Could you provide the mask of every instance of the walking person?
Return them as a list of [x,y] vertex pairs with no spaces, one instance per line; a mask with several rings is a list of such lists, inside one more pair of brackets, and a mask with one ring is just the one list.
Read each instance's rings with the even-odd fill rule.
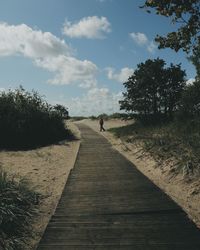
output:
[[99,121],[100,128],[100,132],[105,131],[104,126],[103,128],[104,122],[104,121],[102,117],[101,117]]

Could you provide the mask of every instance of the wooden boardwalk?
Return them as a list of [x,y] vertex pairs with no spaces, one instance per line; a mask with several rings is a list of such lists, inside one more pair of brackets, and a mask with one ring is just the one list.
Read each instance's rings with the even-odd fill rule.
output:
[[134,165],[113,149],[106,139],[83,124],[79,125],[82,135],[82,140],[76,163],[70,175],[58,206],[54,215],[50,221],[37,250],[68,250],[79,249],[83,250],[98,249],[104,250],[109,249],[115,250],[119,249],[142,250],[200,250],[200,232],[193,223],[189,220],[184,212],[172,200],[150,181],[137,170]]

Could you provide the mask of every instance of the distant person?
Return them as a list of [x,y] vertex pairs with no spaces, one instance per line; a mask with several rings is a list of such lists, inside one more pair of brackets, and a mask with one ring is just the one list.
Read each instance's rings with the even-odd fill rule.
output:
[[104,122],[104,121],[102,117],[101,117],[99,121],[100,128],[100,132],[105,131],[104,126],[103,128]]

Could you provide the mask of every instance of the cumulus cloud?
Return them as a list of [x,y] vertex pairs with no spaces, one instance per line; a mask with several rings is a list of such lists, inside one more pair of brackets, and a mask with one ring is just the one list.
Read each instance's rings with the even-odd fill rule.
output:
[[24,24],[18,25],[9,25],[6,23],[0,23],[0,56],[22,55],[23,56],[32,59],[34,63],[38,66],[55,73],[55,77],[47,82],[54,84],[68,84],[76,82],[83,87],[89,87],[94,80],[95,83],[95,75],[97,71],[97,66],[93,63],[91,61],[85,60],[82,61],[73,57],[73,51],[71,47],[65,43],[65,41],[60,39],[49,32],[43,32],[40,30],[34,30],[30,27]]
[[143,33],[138,32],[136,33],[132,32],[131,34],[130,32],[130,37],[139,45],[146,45],[148,43],[148,39],[146,35]]
[[85,60],[82,61],[77,59],[76,58],[63,55],[61,55],[54,58],[50,58],[38,59],[36,61],[36,65],[43,68],[56,73],[55,78],[52,79],[48,81],[49,83],[54,84],[60,84],[64,85],[65,84],[69,84],[73,82],[78,82],[83,87],[87,87],[89,82],[95,81],[95,75],[97,70],[97,66],[93,63],[89,61]]
[[0,56],[7,56],[11,55],[20,54],[26,57],[33,58],[33,59],[43,57],[52,57],[56,56],[60,54],[64,54],[68,55],[71,54],[71,48],[62,40],[58,38],[49,32],[43,32],[40,30],[34,30],[28,26],[24,24],[18,25],[9,25],[6,23],[0,23]]
[[157,47],[153,41],[149,41],[148,37],[143,33],[137,32],[133,32],[129,34],[133,41],[138,45],[142,47],[146,47],[147,51],[151,53],[154,53]]
[[63,28],[63,34],[72,38],[80,38],[84,37],[90,39],[100,39],[105,37],[105,34],[111,32],[111,25],[107,19],[108,18],[104,17],[91,16],[89,17],[85,17],[78,22],[76,23],[71,23],[70,21],[66,21]]
[[126,67],[124,68],[123,68],[119,71],[121,72],[116,73],[115,69],[111,68],[107,68],[106,71],[107,69],[107,75],[110,80],[115,80],[121,83],[123,83],[128,80],[129,77],[133,74],[134,70],[130,68]]
[[106,113],[111,114],[115,112],[119,112],[119,102],[122,98],[122,92],[116,93],[111,93],[109,89],[107,88],[91,88],[86,94],[81,97],[73,98],[69,101],[64,103],[60,103],[67,105],[65,106],[69,107],[70,113],[72,115],[82,115],[86,116],[93,115],[97,115],[102,113]]

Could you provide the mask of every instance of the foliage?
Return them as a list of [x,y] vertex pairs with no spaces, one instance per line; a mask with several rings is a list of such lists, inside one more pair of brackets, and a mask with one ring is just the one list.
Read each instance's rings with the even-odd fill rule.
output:
[[171,17],[172,23],[176,24],[178,27],[176,32],[172,32],[168,33],[166,37],[157,36],[156,40],[159,44],[159,48],[164,48],[168,47],[173,49],[177,52],[181,48],[188,53],[192,50],[193,54],[195,54],[197,48],[199,47],[200,43],[200,2],[199,0],[181,0],[183,1],[171,0],[172,1],[164,0],[160,1],[154,0],[147,0],[142,8],[146,8],[148,12],[151,12],[151,9],[155,10],[155,14],[162,15],[167,17]]
[[93,115],[89,117],[89,119],[94,120],[98,119],[97,118],[97,117]]
[[180,108],[178,113],[177,114],[177,118],[183,121],[190,119],[190,120],[195,119],[195,120],[200,119],[200,81],[196,81],[191,85],[187,86],[183,93],[180,103]]
[[56,112],[58,112],[59,115],[64,118],[67,119],[69,118],[69,113],[66,107],[62,105],[58,104],[57,104],[53,107]]
[[24,238],[30,234],[31,230],[30,223],[31,225],[31,220],[33,216],[36,212],[36,206],[38,202],[39,195],[28,188],[27,184],[23,181],[16,182],[13,178],[9,178],[4,171],[0,170],[0,223],[1,227],[0,232],[0,249],[11,250],[23,249],[24,242]]
[[104,120],[108,120],[109,119],[109,115],[105,113],[103,113],[99,115],[98,114],[97,119],[103,118]]
[[102,114],[98,116],[93,116],[95,115],[90,116],[89,119],[94,120],[96,120],[100,118],[101,117],[102,117],[106,120],[111,119],[123,119],[125,120],[130,118],[128,114],[124,113],[119,113],[117,112],[109,115],[107,114]]
[[129,115],[125,113],[114,113],[108,116],[110,117],[108,118],[113,119],[122,119],[126,120],[129,119]]
[[159,45],[159,48],[169,48],[173,49],[177,52],[178,50],[182,49],[188,54],[190,54],[189,58],[196,68],[197,74],[198,79],[200,76],[200,17],[200,0],[194,0],[190,1],[186,0],[179,1],[175,0],[167,1],[169,0],[156,1],[158,0],[146,0],[143,8],[147,9],[147,12],[151,13],[151,9],[155,10],[156,14],[165,16],[171,18],[173,24],[176,24],[177,30],[169,33],[165,36],[159,36],[158,34],[155,40]]
[[56,112],[36,91],[28,92],[21,87],[13,91],[11,89],[7,92],[2,92],[0,95],[0,139],[1,137],[0,146],[1,148],[14,149],[25,149],[45,145],[56,142],[67,137],[69,134],[65,127],[63,119],[60,113]]
[[170,67],[166,68],[164,60],[158,58],[154,60],[150,60],[150,59],[143,63],[137,65],[137,69],[135,70],[133,74],[124,85],[126,89],[126,93],[123,93],[124,99],[120,101],[120,109],[121,109],[141,115],[145,117],[149,116],[153,116],[153,120],[158,117],[163,116],[171,118],[176,108],[182,92],[185,85],[185,72],[181,69],[180,65],[175,65],[171,64]]
[[197,49],[196,49],[194,54],[188,57],[189,61],[190,61],[192,62],[196,69],[197,76],[196,77],[197,80],[200,80],[200,46],[198,46]]

